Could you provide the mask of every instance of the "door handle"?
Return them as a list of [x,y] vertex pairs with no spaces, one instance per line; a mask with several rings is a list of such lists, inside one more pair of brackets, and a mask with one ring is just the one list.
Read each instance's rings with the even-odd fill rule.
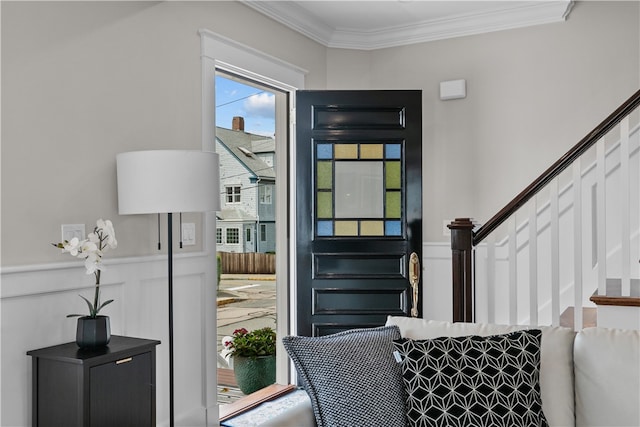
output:
[[421,266],[420,265],[419,256],[414,252],[410,254],[409,265],[409,280],[412,290],[412,302],[411,317],[418,317],[418,310],[417,308],[419,287],[420,275]]

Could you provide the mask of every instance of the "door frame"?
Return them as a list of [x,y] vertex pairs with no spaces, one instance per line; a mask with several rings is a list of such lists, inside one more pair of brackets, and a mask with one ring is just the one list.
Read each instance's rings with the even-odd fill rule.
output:
[[[295,156],[295,91],[304,88],[306,70],[208,30],[202,28],[199,32],[201,38],[202,94],[202,151],[215,151],[215,71],[219,69],[274,87],[288,94],[289,104],[286,110],[276,112],[276,123],[283,123],[284,136],[288,139],[287,150],[276,150],[276,160],[278,165],[285,165],[287,173],[281,175],[287,179],[276,180],[276,191],[283,196],[278,197],[276,213],[276,223],[285,224],[287,239],[276,237],[276,253],[285,253],[284,257],[276,257],[276,271],[281,272],[277,275],[276,288],[277,295],[285,296],[276,299],[276,310],[278,314],[277,335],[282,337],[296,332],[290,328],[295,314],[295,300],[291,293],[295,291],[290,278],[295,277],[295,251],[291,246],[295,241],[295,204],[291,203],[291,195],[295,193],[295,165],[289,162]],[[218,387],[207,387],[206,384],[216,385],[217,338],[205,342],[206,363],[205,390],[216,390]],[[294,369],[288,358],[282,345],[278,343],[277,356],[277,382],[287,384],[292,382]],[[204,238],[205,250],[215,251],[216,244],[215,235],[216,226],[215,213],[207,213]],[[208,332],[213,324],[213,332],[206,335],[216,337],[217,319],[216,310],[207,306],[202,327]],[[216,414],[207,420],[212,425],[218,425],[218,412],[216,394],[204,391],[206,406]],[[213,261],[209,280],[216,281],[216,267]],[[215,288],[204,299],[211,300],[216,299]]]

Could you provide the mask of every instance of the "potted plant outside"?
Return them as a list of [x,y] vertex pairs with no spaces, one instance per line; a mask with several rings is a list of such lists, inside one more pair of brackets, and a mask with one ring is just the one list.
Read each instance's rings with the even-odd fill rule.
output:
[[53,243],[54,246],[61,249],[63,253],[68,253],[85,261],[86,274],[93,274],[95,278],[95,284],[93,302],[81,295],[80,296],[87,304],[89,311],[89,315],[75,314],[70,314],[66,317],[78,317],[76,333],[76,342],[79,347],[83,348],[98,347],[107,345],[110,339],[110,321],[108,316],[99,315],[100,310],[113,301],[113,299],[100,303],[100,288],[101,272],[104,268],[102,258],[106,251],[118,247],[114,229],[111,221],[99,219],[92,233],[88,235],[87,239],[81,240],[77,238],[59,243]]
[[227,358],[232,357],[235,376],[239,387],[244,394],[250,394],[271,384],[275,383],[276,363],[276,333],[272,328],[266,327],[249,332],[246,328],[236,329],[231,336],[223,337],[223,348],[222,355]]

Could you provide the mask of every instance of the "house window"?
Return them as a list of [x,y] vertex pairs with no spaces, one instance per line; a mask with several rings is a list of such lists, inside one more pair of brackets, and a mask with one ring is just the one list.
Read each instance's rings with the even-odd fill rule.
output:
[[246,231],[246,242],[251,242],[251,229],[247,228]]
[[259,188],[259,199],[261,204],[272,204],[272,195],[273,187],[270,185],[261,185]]
[[266,226],[265,224],[261,224],[260,227],[260,239],[263,243],[264,242],[267,240],[267,235]]
[[240,198],[241,188],[240,186],[226,186],[226,203],[238,203],[242,200]]
[[226,243],[229,244],[238,244],[239,242],[239,229],[237,228],[228,228],[226,231]]
[[220,228],[216,228],[216,243],[218,244],[222,244],[222,229]]

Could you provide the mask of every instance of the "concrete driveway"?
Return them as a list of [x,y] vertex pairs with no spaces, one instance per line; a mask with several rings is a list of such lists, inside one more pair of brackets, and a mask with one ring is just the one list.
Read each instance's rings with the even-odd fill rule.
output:
[[[269,326],[275,329],[276,323],[276,288],[275,275],[263,275],[223,274],[221,277],[217,301],[217,319],[218,353],[222,350],[221,340],[224,336],[232,334],[234,330],[245,327],[249,331]],[[227,367],[225,363],[221,362],[219,357],[219,367]]]

